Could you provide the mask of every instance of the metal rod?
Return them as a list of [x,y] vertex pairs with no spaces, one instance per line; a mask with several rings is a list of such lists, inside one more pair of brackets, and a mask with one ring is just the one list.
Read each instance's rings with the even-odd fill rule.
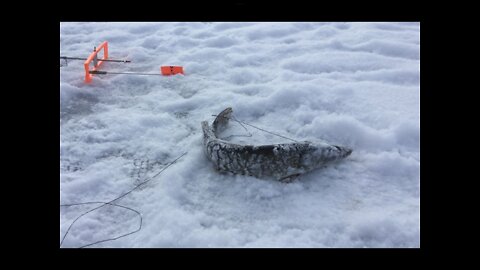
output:
[[[129,63],[132,61],[128,60],[122,60],[106,59],[98,59],[98,61],[113,62],[122,62]],[[87,60],[87,58],[83,58],[73,57],[60,56],[60,59],[71,60]]]
[[101,71],[95,70],[97,71],[89,71],[90,74],[102,75],[111,74],[117,74],[134,75],[159,75],[161,76],[163,74],[151,73],[146,73],[128,72],[113,72]]

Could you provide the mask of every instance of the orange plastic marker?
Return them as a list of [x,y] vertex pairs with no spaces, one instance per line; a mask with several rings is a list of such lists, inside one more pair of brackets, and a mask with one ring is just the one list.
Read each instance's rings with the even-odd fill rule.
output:
[[183,67],[181,66],[161,66],[161,74],[165,76],[168,76],[178,74],[182,74],[184,75]]

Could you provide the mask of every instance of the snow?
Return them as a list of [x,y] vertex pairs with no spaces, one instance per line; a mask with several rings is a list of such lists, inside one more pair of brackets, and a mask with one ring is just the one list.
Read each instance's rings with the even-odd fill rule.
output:
[[[145,23],[68,22],[60,24],[60,56],[85,57],[104,40],[109,41],[109,58],[128,59],[133,63],[105,63],[102,70],[158,73],[161,65],[182,65],[186,74],[168,77],[116,75],[94,76],[92,84],[84,84],[83,61],[72,61],[60,69],[60,198],[62,204],[111,200],[155,174],[184,152],[189,152],[150,182],[115,203],[141,211],[144,224],[139,232],[117,240],[98,244],[91,247],[420,247],[420,176],[420,114],[419,109],[420,23],[286,23],[213,22]],[[246,176],[217,173],[203,152],[201,122],[207,119],[211,125],[215,115],[231,106],[237,119],[299,141],[325,140],[330,143],[352,147],[353,154],[341,162],[303,175],[294,182],[288,184]],[[61,247],[76,247],[127,233],[138,228],[138,216],[124,209],[107,206],[83,216],[71,229]],[[252,135],[231,137],[231,142],[261,144],[292,142],[246,126],[247,130],[233,121],[223,135]],[[98,205],[60,207],[60,239],[77,216]]]

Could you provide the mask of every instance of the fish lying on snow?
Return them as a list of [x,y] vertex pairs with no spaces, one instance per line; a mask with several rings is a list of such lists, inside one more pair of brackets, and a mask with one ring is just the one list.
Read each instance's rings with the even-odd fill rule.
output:
[[202,126],[204,138],[204,149],[207,156],[213,163],[215,168],[219,171],[254,176],[259,178],[268,177],[273,177],[279,180],[290,179],[304,173],[323,166],[328,163],[345,158],[352,153],[352,149],[346,147],[327,144],[328,143],[312,143],[310,142],[266,145],[244,145],[234,144],[218,138],[218,134],[225,129],[233,111],[230,107],[222,111],[215,119],[211,127],[206,120],[201,122]]

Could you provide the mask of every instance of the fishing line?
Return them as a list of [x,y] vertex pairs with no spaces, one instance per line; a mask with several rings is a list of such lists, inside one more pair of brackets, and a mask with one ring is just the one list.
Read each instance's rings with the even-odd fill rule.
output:
[[[245,137],[251,137],[252,135],[243,124],[244,124],[259,130],[276,136],[283,138],[299,143],[301,143],[301,142],[290,138],[273,132],[257,127],[253,125],[240,120],[239,120],[232,115],[231,118],[233,120],[238,123],[248,132],[249,132],[249,135],[232,135],[226,138],[234,137],[232,136]],[[211,115],[214,116],[218,116],[216,115]]]
[[134,209],[124,206],[112,203],[124,197],[132,192],[136,189],[143,185],[144,185],[152,180],[161,173],[169,167],[178,161],[183,156],[189,152],[187,151],[182,154],[163,168],[156,174],[143,182],[137,185],[128,191],[112,200],[107,202],[85,202],[79,203],[61,204],[60,207],[68,207],[78,205],[92,204],[96,204],[100,203],[103,204],[99,206],[87,211],[80,215],[71,223],[63,237],[60,243],[60,248],[64,241],[70,230],[77,221],[84,216],[89,213],[99,209],[107,205],[111,205],[117,207],[123,208],[134,212],[139,215],[140,219],[140,224],[138,229],[123,235],[113,238],[106,239],[94,242],[80,247],[81,248],[93,245],[99,243],[103,242],[112,241],[129,235],[137,232],[141,229],[142,225],[142,220],[141,213]]

